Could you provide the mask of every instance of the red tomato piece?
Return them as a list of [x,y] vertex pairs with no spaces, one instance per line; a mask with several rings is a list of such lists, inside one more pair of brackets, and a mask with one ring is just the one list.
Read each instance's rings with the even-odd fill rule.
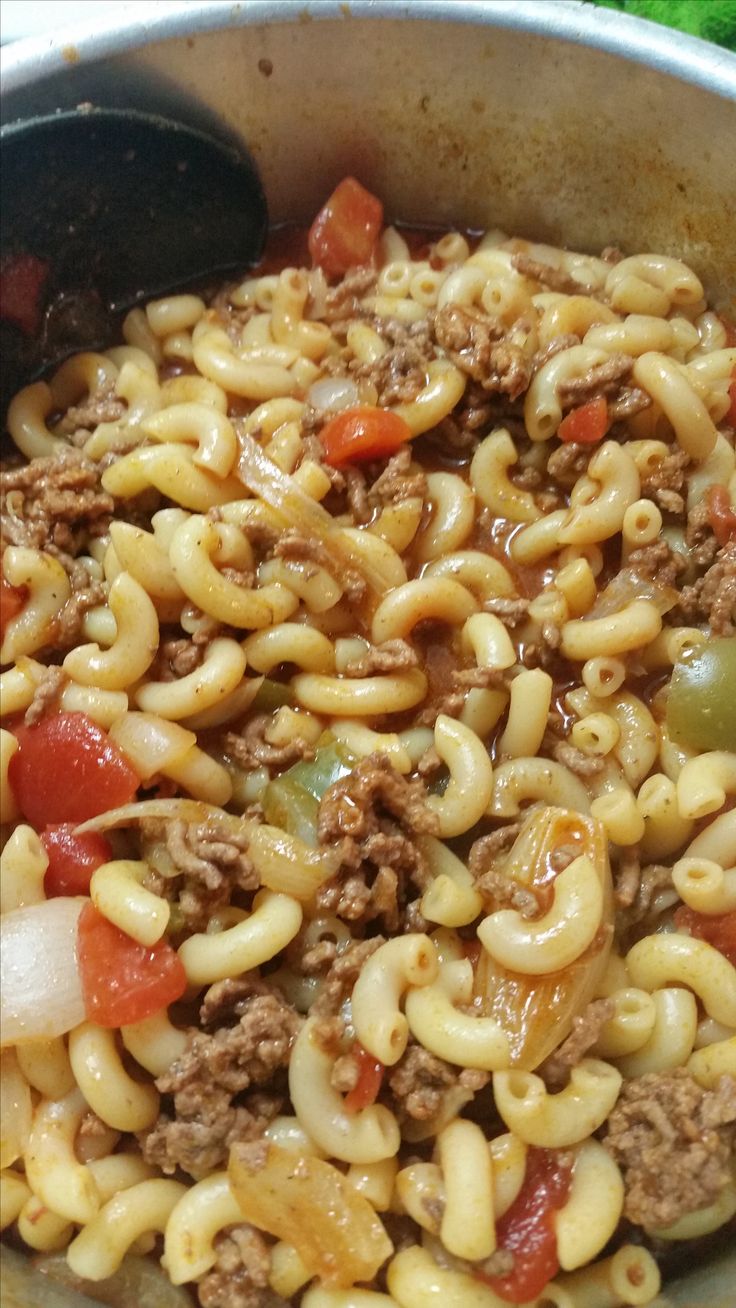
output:
[[161,940],[152,946],[141,945],[111,923],[89,903],[83,909],[79,919],[77,952],[83,996],[88,1020],[107,1028],[115,1028],[142,1020],[166,1007],[181,997],[187,985],[184,967],[178,955],[167,941]]
[[0,572],[0,640],[4,638],[7,625],[16,617],[23,607],[27,596],[27,589],[12,586]]
[[711,527],[721,548],[736,537],[736,510],[732,507],[729,493],[726,487],[722,485],[712,485],[708,488],[707,495],[708,515]]
[[26,335],[34,335],[40,326],[41,310],[41,295],[48,276],[49,268],[47,263],[30,254],[21,254],[6,257],[0,265],[0,318],[14,323]]
[[135,795],[140,779],[125,756],[102,729],[85,714],[74,712],[50,715],[31,727],[21,725],[14,730],[20,746],[11,759],[8,772],[10,784],[21,812],[37,830],[60,823],[81,823],[105,811],[128,803]]
[[610,425],[607,404],[604,397],[600,396],[570,411],[561,422],[557,433],[560,440],[566,443],[594,444],[600,441],[606,433]]
[[726,335],[725,345],[728,349],[736,344],[736,324],[724,315],[721,315],[720,320],[724,328]]
[[96,869],[112,859],[112,849],[108,839],[96,832],[76,833],[73,825],[65,823],[47,826],[40,839],[50,860],[44,878],[44,888],[46,897],[88,895],[91,877]]
[[559,1270],[553,1216],[568,1200],[572,1177],[572,1164],[553,1150],[529,1147],[524,1182],[516,1200],[496,1224],[497,1247],[514,1253],[514,1269],[508,1276],[490,1277],[480,1273],[475,1275],[490,1286],[498,1296],[512,1303],[521,1303],[536,1299]]
[[691,935],[710,944],[725,956],[732,965],[736,967],[736,911],[720,915],[704,915],[684,905],[674,913],[675,924],[680,929],[688,931]]
[[362,406],[339,413],[327,423],[320,433],[320,440],[324,449],[326,461],[337,468],[346,463],[388,457],[411,437],[411,431],[404,419],[388,410],[367,406]]
[[342,277],[350,268],[369,262],[383,223],[383,205],[353,177],[346,177],[338,185],[317,215],[309,231],[308,245],[314,264],[322,268],[328,276]]
[[383,1064],[371,1056],[360,1044],[356,1042],[352,1051],[353,1056],[358,1062],[359,1078],[354,1088],[347,1093],[344,1102],[346,1111],[350,1113],[356,1113],[374,1103],[379,1093],[385,1069]]

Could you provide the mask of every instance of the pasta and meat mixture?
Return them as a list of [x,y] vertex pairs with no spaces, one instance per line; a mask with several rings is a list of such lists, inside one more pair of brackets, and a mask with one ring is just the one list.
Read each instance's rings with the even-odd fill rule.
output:
[[423,1308],[441,1297],[452,1308],[649,1304],[668,1248],[734,1228],[736,1101],[736,329],[707,304],[697,275],[676,258],[606,249],[598,258],[506,236],[412,233],[384,224],[381,202],[347,178],[320,211],[298,255],[276,251],[247,279],[208,295],[175,294],[128,313],[117,348],[78,355],[15,396],[6,419],[14,447],[3,468],[2,1220],[8,1239],[45,1271],[111,1303],[188,1303],[207,1308]]

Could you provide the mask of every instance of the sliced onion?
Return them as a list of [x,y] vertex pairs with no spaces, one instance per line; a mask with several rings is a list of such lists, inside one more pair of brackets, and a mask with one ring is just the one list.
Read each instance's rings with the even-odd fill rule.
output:
[[239,437],[241,449],[236,471],[243,484],[273,510],[285,527],[295,528],[308,539],[314,539],[331,553],[337,563],[356,570],[379,596],[394,588],[394,578],[380,561],[357,552],[341,531],[327,510],[305,493],[297,483],[273,463],[249,434],[242,432]]
[[32,1108],[30,1088],[18,1065],[14,1051],[6,1048],[0,1055],[0,1168],[4,1169],[12,1165],[24,1152],[30,1135]]
[[196,735],[175,723],[167,721],[149,713],[133,711],[125,713],[112,724],[108,734],[125,753],[144,782],[156,773],[177,765],[196,742]]
[[315,409],[323,410],[330,413],[334,413],[357,406],[360,400],[357,384],[351,378],[343,377],[326,377],[320,379],[312,384],[307,393],[307,402]]
[[17,909],[5,914],[0,922],[0,1042],[4,1045],[59,1036],[74,1028],[86,1017],[77,962],[77,932],[79,916],[86,901],[80,898],[59,897],[41,903]]
[[662,616],[677,604],[678,593],[672,586],[665,586],[641,576],[635,569],[627,567],[618,573],[599,595],[585,618],[594,619],[606,617],[619,611],[634,600],[646,600],[653,604]]
[[162,799],[135,802],[107,811],[77,827],[76,831],[80,833],[104,831],[145,819],[181,820],[187,822],[205,823],[209,821],[230,822],[237,825],[238,830],[242,830],[243,820],[227,813],[221,808],[197,800],[182,798]]

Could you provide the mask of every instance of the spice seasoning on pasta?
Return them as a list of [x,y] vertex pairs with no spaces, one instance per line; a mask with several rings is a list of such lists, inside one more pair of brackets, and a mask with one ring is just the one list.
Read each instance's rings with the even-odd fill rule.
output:
[[129,314],[119,347],[76,356],[14,397],[6,423],[16,450],[2,470],[1,681],[2,1174],[5,1238],[67,1268],[89,1294],[124,1267],[123,1305],[146,1254],[161,1297],[178,1285],[202,1308],[428,1303],[585,1302],[588,1285],[612,1303],[649,1303],[658,1295],[666,1248],[733,1231],[736,1218],[736,748],[729,676],[736,646],[734,327],[708,306],[697,273],[672,256],[604,251],[599,258],[510,236],[412,233],[385,224],[380,200],[346,178],[314,221],[308,239],[272,248],[259,270],[208,297],[171,295]]

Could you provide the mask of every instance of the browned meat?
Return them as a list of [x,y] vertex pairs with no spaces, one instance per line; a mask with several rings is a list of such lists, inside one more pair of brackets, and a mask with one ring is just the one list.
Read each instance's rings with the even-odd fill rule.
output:
[[479,875],[476,882],[478,890],[492,902],[493,911],[505,908],[512,908],[519,912],[523,918],[532,919],[538,916],[540,912],[539,900],[531,889],[506,876],[502,870],[491,865],[487,870]]
[[[258,1138],[280,1107],[282,1100],[269,1094],[256,1093],[240,1098],[252,1087],[267,1084],[278,1070],[287,1066],[300,1019],[295,1011],[278,992],[262,982],[245,977],[240,979],[243,990],[233,1009],[240,1013],[236,1026],[218,1028],[211,1034],[199,1030],[191,1033],[187,1050],[156,1083],[162,1094],[173,1096],[174,1117],[162,1112],[152,1130],[141,1138],[144,1156],[170,1174],[180,1167],[197,1178],[224,1164],[233,1141]],[[244,988],[250,984],[251,994]]]
[[197,1294],[201,1308],[274,1308],[287,1302],[269,1290],[270,1255],[268,1246],[260,1232],[248,1224],[240,1224],[219,1233],[212,1244],[218,1256],[215,1265],[198,1283]]
[[37,686],[32,700],[26,711],[24,719],[25,724],[29,726],[35,725],[48,711],[57,709],[59,699],[67,679],[66,675],[62,667],[53,665],[46,668]]
[[688,512],[685,536],[685,542],[688,548],[690,558],[695,567],[703,570],[712,564],[718,551],[718,543],[713,531],[712,524],[710,520],[710,510],[707,500],[702,499]]
[[641,494],[651,498],[665,511],[680,514],[684,512],[685,504],[683,493],[686,481],[686,472],[690,463],[689,457],[684,451],[677,449],[666,455],[664,459],[649,471],[643,472],[641,476]]
[[413,837],[417,833],[438,831],[437,818],[426,805],[426,790],[421,780],[408,781],[395,770],[385,755],[373,754],[359,762],[349,775],[333,784],[320,801],[318,832],[321,844],[340,845],[343,870],[319,889],[317,900],[320,907],[349,920],[383,918],[389,930],[397,930],[400,922],[400,905],[406,880],[420,887],[426,882],[427,870],[424,859]]
[[249,892],[259,887],[258,876],[247,854],[248,837],[228,823],[210,820],[202,823],[171,820],[145,819],[141,824],[142,853],[149,865],[149,887],[176,904],[176,913],[182,927],[190,931],[203,931],[214,912],[229,903],[232,892],[236,887]]
[[715,559],[703,577],[699,578],[693,585],[684,587],[681,592],[678,607],[686,623],[707,621],[713,636],[726,636],[736,634],[736,542],[732,541],[717,552]]
[[531,376],[530,363],[522,348],[506,339],[503,325],[479,310],[449,303],[435,313],[434,332],[437,342],[454,364],[476,382],[487,392],[501,392],[515,399],[526,390]]
[[532,376],[536,373],[544,364],[561,352],[580,344],[580,338],[576,335],[570,333],[561,335],[554,338],[543,348],[538,351],[532,358]]
[[123,401],[116,396],[114,382],[105,383],[93,394],[88,395],[82,404],[71,406],[59,423],[57,429],[59,434],[73,437],[78,433],[83,434],[84,438],[101,423],[110,423],[118,421],[126,413],[126,407]]
[[339,329],[340,325],[347,325],[351,318],[365,316],[359,302],[374,287],[377,276],[376,270],[368,266],[361,266],[350,270],[341,281],[327,292],[324,318],[332,327],[334,331]]
[[423,320],[408,328],[402,324],[378,320],[376,324],[381,334],[393,336],[393,343],[379,359],[372,363],[351,366],[351,371],[357,379],[368,380],[376,389],[379,405],[384,406],[413,401],[426,383],[428,365],[435,353],[427,325]]
[[570,1071],[577,1066],[598,1039],[603,1025],[614,1015],[615,1007],[613,1000],[609,998],[592,1000],[586,1007],[583,1012],[574,1018],[571,1032],[555,1052],[545,1060],[538,1072],[542,1076],[549,1090],[556,1091],[563,1088],[568,1082]]
[[538,282],[550,290],[565,294],[580,294],[583,290],[582,284],[563,271],[536,259],[525,253],[517,253],[512,255],[511,260],[512,265],[521,275]]
[[444,452],[449,452],[456,456],[470,457],[479,440],[502,415],[496,410],[499,401],[507,407],[514,404],[507,396],[491,395],[471,379],[468,383],[459,403],[452,412],[427,434],[427,438],[432,445]]
[[729,1160],[731,1155],[736,1117],[736,1079],[724,1075],[713,1091],[703,1090],[683,1068],[650,1074],[624,1082],[620,1097],[608,1120],[603,1143],[621,1169],[625,1186],[624,1214],[631,1222],[651,1228],[668,1226],[686,1214],[712,1203],[730,1178]]
[[583,445],[572,442],[566,444],[562,444],[550,454],[547,467],[549,475],[562,486],[569,489],[586,471],[590,457],[590,449]]
[[265,732],[272,723],[272,717],[267,714],[261,714],[252,719],[239,734],[234,732],[226,732],[224,736],[224,747],[227,754],[244,769],[258,768],[263,766],[282,768],[302,759],[314,757],[314,749],[310,743],[298,736],[283,745],[272,745],[265,738]]
[[423,472],[411,472],[412,451],[409,445],[401,447],[391,458],[382,472],[370,488],[369,495],[372,501],[380,507],[400,503],[410,498],[418,497],[424,499],[427,492],[426,479]]
[[500,618],[507,627],[513,628],[525,619],[528,611],[529,601],[521,598],[514,599],[497,597],[485,601],[483,605],[484,611],[491,613]]
[[384,941],[384,937],[376,936],[369,939],[351,944],[344,952],[337,956],[326,976],[325,981],[311,1010],[314,1015],[321,1018],[332,1018],[338,1013],[345,999],[351,992],[365,962]]
[[290,561],[311,563],[323,568],[333,576],[337,575],[350,603],[359,603],[365,592],[365,581],[356,570],[339,566],[333,555],[321,544],[316,540],[306,538],[293,528],[281,535],[274,548],[274,556]]
[[670,587],[674,586],[678,578],[685,570],[687,565],[681,554],[671,548],[667,540],[662,537],[652,543],[633,551],[629,557],[628,564],[640,577],[650,580],[661,586]]
[[581,405],[596,397],[609,394],[615,390],[624,377],[628,376],[634,361],[630,356],[619,354],[613,355],[602,363],[589,368],[582,376],[573,378],[561,384],[559,392],[563,407],[567,405]]
[[566,741],[561,741],[553,747],[553,758],[578,776],[584,779],[597,775],[602,771],[605,765],[603,760],[595,756],[587,755]]
[[477,666],[464,669],[458,669],[453,672],[452,677],[454,683],[457,688],[465,690],[480,688],[486,689],[490,688],[503,690],[508,688],[509,680],[505,672],[485,666]]
[[406,670],[418,666],[418,654],[407,641],[400,639],[393,639],[376,646],[372,646],[359,657],[348,662],[344,670],[346,677],[361,678],[375,675],[377,673],[388,673]]
[[410,1043],[405,1053],[388,1074],[387,1085],[395,1101],[395,1109],[400,1120],[412,1119],[426,1122],[439,1112],[446,1092],[458,1084],[474,1093],[483,1088],[489,1080],[489,1074],[471,1069],[461,1070],[443,1061],[418,1044]]
[[96,534],[105,529],[114,506],[113,498],[100,488],[99,469],[71,446],[60,455],[34,459],[27,465],[8,469],[0,473],[0,492],[3,502],[2,533],[7,542],[54,553],[75,554],[86,531]]
[[[617,395],[608,400],[608,414],[612,421],[625,421],[647,408],[651,406],[651,397],[639,387],[622,385]],[[667,505],[662,499],[661,506],[667,509]]]

